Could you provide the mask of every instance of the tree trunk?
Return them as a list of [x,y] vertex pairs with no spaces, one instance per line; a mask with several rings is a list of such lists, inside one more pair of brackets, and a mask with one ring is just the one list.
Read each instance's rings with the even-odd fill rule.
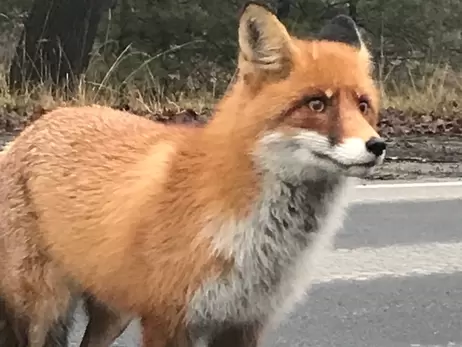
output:
[[119,44],[118,56],[122,53],[131,41],[130,37],[132,34],[130,26],[130,19],[131,13],[130,5],[127,0],[120,0],[119,3],[120,15],[119,20],[120,32],[118,40]]
[[113,0],[35,0],[25,24],[10,70],[9,83],[11,90],[23,89],[28,83],[37,84],[47,81],[53,82],[54,86],[64,86],[72,88],[81,75],[87,69],[89,62],[89,55],[95,39],[99,22],[105,11],[113,4]]
[[287,18],[289,14],[291,6],[291,0],[278,0],[277,3],[276,7],[276,11],[277,17],[281,20],[283,20]]
[[349,15],[353,20],[359,24],[358,21],[359,20],[358,16],[358,12],[357,8],[358,2],[357,0],[352,0],[348,2],[349,8]]

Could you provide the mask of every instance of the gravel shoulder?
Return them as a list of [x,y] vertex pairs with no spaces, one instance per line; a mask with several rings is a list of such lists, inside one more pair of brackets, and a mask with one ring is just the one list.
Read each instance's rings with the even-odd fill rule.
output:
[[420,135],[418,136],[411,136],[393,137],[388,139],[387,157],[384,165],[371,176],[370,179],[379,180],[440,180],[455,179],[461,177],[462,170],[461,166],[462,160],[462,136],[434,135]]

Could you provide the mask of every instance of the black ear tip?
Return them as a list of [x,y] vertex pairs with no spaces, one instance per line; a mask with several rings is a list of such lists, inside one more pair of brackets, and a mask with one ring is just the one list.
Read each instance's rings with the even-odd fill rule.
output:
[[319,38],[325,40],[341,42],[346,43],[352,45],[356,47],[360,47],[361,41],[355,21],[350,17],[344,14],[340,14],[331,19],[322,29],[319,34]]
[[356,24],[354,20],[349,16],[348,15],[340,14],[331,19],[330,24],[336,25],[343,28],[343,29],[352,30],[352,29],[356,30]]

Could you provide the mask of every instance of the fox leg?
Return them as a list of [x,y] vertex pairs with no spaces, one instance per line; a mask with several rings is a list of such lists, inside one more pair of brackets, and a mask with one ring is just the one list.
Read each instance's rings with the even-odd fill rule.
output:
[[2,285],[0,303],[0,340],[13,341],[13,343],[0,344],[1,346],[56,347],[63,347],[67,346],[68,333],[73,322],[73,314],[76,307],[77,297],[72,292],[58,270],[42,259],[32,259],[30,263],[24,263],[17,267],[12,267],[15,271],[11,271],[2,278]]
[[67,312],[63,312],[62,315],[53,319],[47,319],[40,315],[33,314],[26,316],[9,308],[2,301],[0,311],[0,346],[23,347],[67,347],[69,330],[73,322],[73,314],[75,310],[75,304],[70,303],[67,309]]
[[[260,338],[263,328],[263,324],[260,322],[248,322],[250,323],[228,324],[225,326],[214,325],[208,328],[204,327],[198,329],[197,327],[189,332],[190,343],[186,346],[195,347],[255,347],[259,346]],[[149,347],[149,345],[144,345],[144,347]],[[176,344],[171,346],[177,346]]]
[[112,309],[103,303],[98,301],[95,297],[87,293],[84,297],[86,310],[88,315],[88,324],[83,337],[80,347],[109,347],[123,332],[126,329],[133,317],[132,315],[119,312]]
[[35,311],[30,314],[27,334],[28,336],[28,347],[67,347],[69,331],[72,326],[74,313],[76,308],[77,298],[69,297],[52,297],[44,298],[40,301],[34,304]]
[[8,324],[14,332],[17,340],[24,339],[28,347],[66,347],[69,328],[72,324],[72,316],[76,307],[77,297],[71,290],[59,269],[45,257],[36,252],[22,250],[18,247],[15,252],[26,256],[6,258],[4,261],[9,263],[10,272],[6,272],[2,280],[1,294]]
[[10,177],[1,176],[0,180],[7,179],[8,189],[0,190],[0,307],[0,315],[5,315],[5,323],[1,338],[15,339],[16,344],[2,343],[1,346],[16,347],[22,346],[33,347],[66,347],[69,328],[72,323],[72,315],[77,301],[75,293],[63,272],[46,251],[47,247],[42,244],[41,234],[37,221],[37,213],[32,205],[26,178],[18,171],[14,171]]
[[13,312],[7,303],[3,296],[0,296],[0,346],[27,347],[27,324],[26,320],[20,317]]
[[222,330],[215,336],[213,338],[207,347],[233,347],[237,346],[242,347],[257,347],[259,344],[259,338],[263,327],[261,323],[257,322],[250,323],[242,324],[237,324],[229,326]]
[[218,333],[214,334],[212,329],[210,333],[199,333],[197,330],[195,334],[188,333],[183,329],[177,329],[173,338],[167,336],[168,330],[162,327],[158,320],[153,318],[142,318],[143,336],[143,347],[255,347],[259,346],[260,336],[264,325],[259,322],[255,322],[230,325],[220,329]]
[[142,333],[142,347],[169,347],[170,344],[167,331],[165,331],[159,321],[158,321],[153,317],[144,317],[141,319]]
[[[158,316],[152,316],[148,317],[142,317],[141,321],[142,331],[142,346],[145,347],[206,347],[206,345],[202,346],[192,344],[187,334],[185,329],[183,329],[177,324],[170,324]],[[171,326],[177,326],[174,328]]]
[[46,282],[54,276],[41,280],[41,275],[24,270],[20,275],[2,279],[9,283],[0,294],[0,346],[23,347],[66,347],[69,328],[73,324],[72,316],[74,312],[76,300],[72,300],[71,294],[67,287],[58,285],[52,281]]
[[67,347],[69,330],[73,322],[73,314],[75,310],[75,304],[70,304],[67,311],[55,320],[46,320],[31,316],[30,317],[15,311],[6,303],[3,297],[0,298],[0,346],[11,347],[30,347],[35,346],[58,347]]
[[[46,324],[39,324],[35,323],[29,325],[28,333],[29,347],[44,347],[45,345],[46,340],[48,332],[48,326]],[[45,322],[40,322],[40,323],[44,323]]]
[[[48,319],[43,316],[35,316],[35,319],[30,321],[28,332],[28,338],[29,342],[28,347],[66,347],[68,343],[68,339],[69,331],[72,326],[74,313],[76,308],[77,299],[70,299],[67,309],[63,310],[59,316],[51,319]],[[45,304],[46,309],[50,307]]]
[[68,344],[68,336],[74,322],[74,314],[76,310],[79,297],[77,296],[71,297],[66,310],[54,321],[53,321],[48,330],[45,345],[47,347],[66,347]]

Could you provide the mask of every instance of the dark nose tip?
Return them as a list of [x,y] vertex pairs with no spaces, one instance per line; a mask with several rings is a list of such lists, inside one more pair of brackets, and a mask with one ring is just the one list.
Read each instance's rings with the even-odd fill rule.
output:
[[386,148],[386,144],[384,140],[380,138],[375,137],[371,137],[365,144],[368,151],[372,153],[376,156],[378,157],[378,156],[382,155]]

